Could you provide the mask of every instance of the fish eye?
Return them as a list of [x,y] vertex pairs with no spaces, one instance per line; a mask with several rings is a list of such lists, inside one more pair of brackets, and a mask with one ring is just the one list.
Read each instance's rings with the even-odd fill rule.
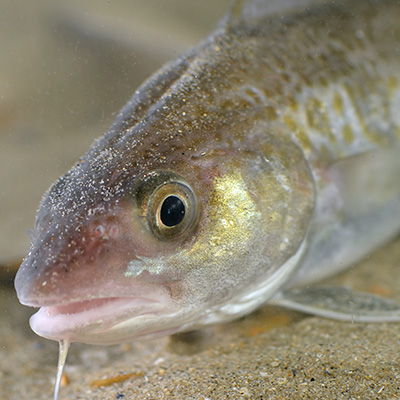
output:
[[166,226],[170,227],[175,226],[181,223],[184,218],[185,214],[185,206],[183,201],[177,196],[171,195],[166,198],[162,204],[160,212],[160,219],[162,223]]
[[155,173],[144,180],[137,194],[138,201],[142,209],[143,214],[150,229],[159,239],[168,240],[181,237],[193,228],[198,219],[199,211],[195,194],[189,183],[185,181],[183,177],[171,172],[166,171]]

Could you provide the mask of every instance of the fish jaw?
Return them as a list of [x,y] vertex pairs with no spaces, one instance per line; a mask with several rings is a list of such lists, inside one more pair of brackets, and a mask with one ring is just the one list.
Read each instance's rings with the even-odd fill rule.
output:
[[[30,318],[31,329],[40,336],[57,341],[64,340],[71,342],[77,341],[90,344],[115,344],[130,340],[134,338],[148,335],[157,336],[176,332],[181,327],[173,317],[180,309],[167,294],[160,291],[153,290],[145,297],[126,297],[102,298],[51,306],[44,306]],[[160,319],[174,320],[174,324],[168,323],[160,326]],[[154,323],[158,325],[158,329],[154,329]]]
[[[185,299],[186,293],[185,285],[177,275],[148,270],[146,266],[140,269],[138,261],[132,251],[127,251],[109,238],[96,243],[79,258],[66,264],[62,260],[68,259],[68,251],[63,250],[53,263],[45,264],[54,250],[45,246],[32,250],[23,263],[15,281],[18,297],[21,303],[28,306],[41,308],[32,317],[30,322],[32,330],[40,336],[59,341],[80,342],[91,344],[111,344],[124,342],[141,336],[173,333],[179,329],[180,322],[172,317],[180,310]],[[168,324],[159,325],[162,318],[168,318]],[[137,267],[127,271],[128,266],[133,264]],[[60,247],[70,249],[66,243]],[[92,260],[92,251],[97,255]]]
[[[21,266],[15,281],[18,298],[23,305],[41,308],[31,319],[31,327],[38,335],[55,340],[77,341],[92,344],[110,344],[124,342],[137,337],[169,330],[173,332],[179,329],[179,321],[171,322],[172,318],[180,309],[185,297],[184,284],[178,275],[156,269],[152,271],[145,266],[141,269],[139,260],[151,256],[155,251],[148,239],[149,233],[135,225],[132,208],[126,210],[114,208],[112,218],[109,213],[96,214],[79,225],[75,225],[70,229],[71,221],[58,219],[52,224],[39,227],[36,239],[31,245],[31,249]],[[164,318],[168,319],[167,328],[158,322]]]

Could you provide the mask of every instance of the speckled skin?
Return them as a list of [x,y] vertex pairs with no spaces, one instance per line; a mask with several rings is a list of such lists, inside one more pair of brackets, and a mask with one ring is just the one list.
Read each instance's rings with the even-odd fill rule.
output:
[[[43,199],[38,213],[30,250],[17,276],[16,285],[19,298],[25,304],[36,306],[57,306],[96,299],[143,296],[152,291],[171,300],[173,312],[120,329],[71,327],[61,332],[38,332],[46,337],[93,343],[111,343],[160,332],[168,333],[215,321],[233,318],[248,312],[273,295],[282,283],[279,279],[257,300],[246,305],[247,296],[263,284],[270,285],[276,273],[294,257],[298,261],[313,223],[319,196],[332,181],[322,173],[338,160],[368,151],[397,146],[400,134],[399,50],[395,47],[400,43],[399,6],[395,1],[355,1],[327,5],[320,3],[305,11],[287,11],[279,16],[260,10],[256,17],[249,16],[256,3],[246,5],[244,11],[231,16],[215,33],[190,52],[160,70],[134,94],[105,135],[99,139],[69,172],[51,187]],[[196,220],[189,230],[168,241],[153,234],[146,219],[147,208],[138,199],[149,181],[161,171],[180,176],[196,195]],[[223,316],[217,311],[232,304],[242,306],[230,308]]]

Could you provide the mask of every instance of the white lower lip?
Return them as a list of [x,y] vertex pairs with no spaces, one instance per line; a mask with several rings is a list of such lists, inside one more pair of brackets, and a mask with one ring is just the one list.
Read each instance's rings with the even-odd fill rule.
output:
[[151,314],[157,315],[171,312],[170,303],[169,305],[153,299],[141,298],[104,298],[72,303],[64,305],[42,307],[38,312],[31,317],[30,324],[33,331],[39,335],[50,339],[57,340],[81,341],[81,337],[93,337],[106,331],[111,329],[125,320]]

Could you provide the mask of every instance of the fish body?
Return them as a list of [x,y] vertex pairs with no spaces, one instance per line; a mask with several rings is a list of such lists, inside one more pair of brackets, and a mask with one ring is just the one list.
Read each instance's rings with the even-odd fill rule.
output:
[[31,238],[31,247],[16,277],[16,289],[21,303],[42,309],[30,319],[36,333],[49,339],[104,344],[173,333],[240,317],[269,300],[282,299],[282,293],[298,285],[313,282],[342,270],[395,235],[400,229],[400,112],[400,5],[395,1],[355,1],[314,2],[308,7],[287,7],[282,12],[259,0],[235,7],[216,32],[192,50],[161,69],[136,92],[109,129],[69,171],[52,186],[42,199]]

